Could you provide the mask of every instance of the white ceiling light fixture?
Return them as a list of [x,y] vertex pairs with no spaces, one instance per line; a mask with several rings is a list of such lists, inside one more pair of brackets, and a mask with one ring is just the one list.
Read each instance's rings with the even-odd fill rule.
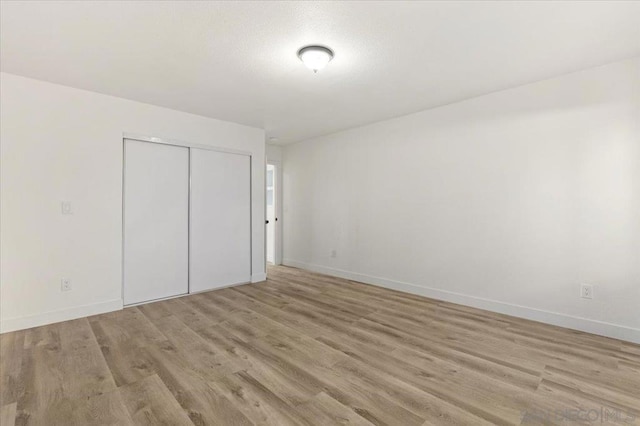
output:
[[327,47],[315,45],[302,47],[298,52],[298,56],[305,65],[316,73],[320,70],[326,67],[329,62],[333,59],[334,55],[333,51]]

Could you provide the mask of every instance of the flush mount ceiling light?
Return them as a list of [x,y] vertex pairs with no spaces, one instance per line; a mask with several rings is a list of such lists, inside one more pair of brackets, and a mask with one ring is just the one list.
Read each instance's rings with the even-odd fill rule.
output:
[[303,63],[310,69],[317,73],[317,71],[326,67],[329,62],[333,59],[334,54],[332,50],[323,46],[311,45],[313,46],[305,46],[298,51],[298,56]]

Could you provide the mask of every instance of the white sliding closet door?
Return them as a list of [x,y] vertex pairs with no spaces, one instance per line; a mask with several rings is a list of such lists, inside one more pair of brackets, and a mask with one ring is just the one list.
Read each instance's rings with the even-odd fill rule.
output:
[[250,202],[250,156],[215,151],[191,148],[191,195],[190,218],[190,292],[202,291],[250,281],[251,277]]
[[126,305],[188,293],[188,260],[189,148],[130,140],[125,140],[124,207],[124,301]]

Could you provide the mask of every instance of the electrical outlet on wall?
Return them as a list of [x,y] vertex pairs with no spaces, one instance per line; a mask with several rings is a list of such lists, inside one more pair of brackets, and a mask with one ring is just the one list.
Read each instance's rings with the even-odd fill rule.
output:
[[65,292],[70,291],[71,291],[72,287],[71,284],[71,280],[68,278],[62,278],[61,281],[61,291]]
[[593,286],[588,284],[581,284],[580,296],[583,298],[588,299],[593,299]]

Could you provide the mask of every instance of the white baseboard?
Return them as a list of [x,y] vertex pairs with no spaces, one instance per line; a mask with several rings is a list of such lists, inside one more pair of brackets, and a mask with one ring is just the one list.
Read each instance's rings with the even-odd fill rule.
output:
[[5,319],[0,321],[0,333],[4,333],[65,321],[89,316],[123,309],[123,299],[117,299],[104,302],[86,305],[78,306],[62,310],[52,311],[41,314],[23,317]]
[[262,273],[252,274],[251,281],[251,283],[255,283],[265,281],[267,278],[267,273],[266,272]]
[[283,259],[284,265],[308,270],[328,275],[360,282],[440,300],[468,306],[517,317],[604,336],[640,344],[640,329],[574,316],[518,305],[427,287],[338,269],[302,262],[290,259]]
[[[0,320],[0,334],[55,323],[99,314],[123,309],[123,299],[118,299],[105,302],[95,303],[97,304],[84,305],[66,309],[48,312],[41,314],[16,318],[11,318]],[[265,281],[267,277],[266,271],[263,273],[253,274],[251,277],[251,283],[255,283]],[[189,294],[184,295],[168,297],[170,298],[188,296]],[[245,282],[227,286],[229,287],[237,285],[246,284]],[[158,301],[157,299],[152,301],[144,302],[140,304]]]

